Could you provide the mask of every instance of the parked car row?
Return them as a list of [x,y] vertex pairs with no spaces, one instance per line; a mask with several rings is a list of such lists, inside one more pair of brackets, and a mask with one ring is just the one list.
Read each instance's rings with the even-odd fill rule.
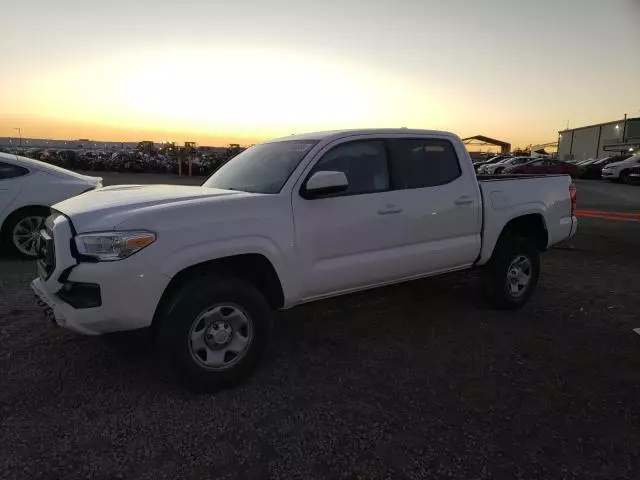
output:
[[505,168],[504,173],[509,174],[564,174],[569,175],[572,177],[579,177],[581,172],[579,167],[574,164],[553,159],[536,159],[516,165],[513,165]]
[[640,154],[635,155],[619,155],[596,159],[589,159],[574,163],[543,157],[538,158],[518,156],[497,156],[483,162],[477,162],[474,166],[479,175],[522,174],[567,174],[574,178],[603,179],[628,183],[637,183],[634,168],[640,166]]
[[[188,172],[188,158],[179,159],[174,152],[165,152],[155,151],[150,153],[134,150],[120,150],[115,152],[103,150],[85,150],[18,148],[8,148],[0,151],[37,160],[60,167],[77,171],[84,171],[142,173],[179,173],[179,162],[182,161],[182,172]],[[205,176],[210,174],[231,158],[236,152],[198,152],[190,155],[191,167],[191,174],[199,176]]]
[[482,166],[478,169],[478,173],[486,174],[491,175],[498,175],[504,173],[506,169],[527,163],[535,159],[533,157],[520,156],[516,157],[505,157],[498,161]]

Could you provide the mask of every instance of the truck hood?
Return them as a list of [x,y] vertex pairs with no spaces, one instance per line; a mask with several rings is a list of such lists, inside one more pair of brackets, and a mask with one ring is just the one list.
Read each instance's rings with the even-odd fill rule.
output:
[[146,209],[155,208],[170,204],[185,203],[214,199],[236,195],[242,195],[247,193],[212,188],[192,186],[158,185],[118,185],[101,188],[79,195],[55,204],[51,208],[70,218],[77,232],[81,233],[98,229],[114,228],[135,213]]

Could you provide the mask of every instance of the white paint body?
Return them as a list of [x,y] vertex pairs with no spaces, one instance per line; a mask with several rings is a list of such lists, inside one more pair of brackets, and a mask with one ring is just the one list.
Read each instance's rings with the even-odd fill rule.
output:
[[603,167],[601,175],[603,179],[612,180],[619,180],[623,171],[628,172],[630,168],[640,166],[640,154],[638,154],[619,162],[614,162],[607,165]]
[[[504,226],[512,219],[527,214],[541,214],[546,226],[550,245],[572,236],[577,229],[577,220],[571,213],[568,175],[478,182],[468,153],[458,137],[450,133],[419,130],[394,129],[332,132],[324,134],[297,166],[278,194],[259,194],[199,187],[157,186],[125,186],[107,187],[55,205],[54,209],[65,214],[55,220],[53,228],[56,256],[55,272],[45,281],[39,278],[32,283],[37,294],[52,307],[59,325],[87,334],[142,328],[150,325],[160,298],[171,279],[182,270],[202,262],[242,254],[261,254],[272,264],[282,286],[285,308],[322,298],[467,268],[486,263]],[[462,174],[452,182],[441,186],[308,200],[300,196],[300,188],[314,165],[329,149],[346,141],[389,138],[425,138],[450,140],[460,160]],[[79,263],[71,254],[69,246],[74,228],[76,233],[117,230],[148,230],[157,233],[157,241],[121,262]],[[100,284],[103,306],[89,309],[75,309],[54,295],[61,287],[60,274],[70,268],[68,280]]]
[[0,232],[6,218],[14,212],[25,207],[48,207],[63,200],[76,196],[92,188],[101,187],[102,178],[83,175],[35,160],[0,152],[0,162],[27,169],[29,173],[17,177],[4,179],[0,178]]

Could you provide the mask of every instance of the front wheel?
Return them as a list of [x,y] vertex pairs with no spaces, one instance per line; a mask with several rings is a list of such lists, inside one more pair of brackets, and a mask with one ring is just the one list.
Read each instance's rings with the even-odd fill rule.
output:
[[620,173],[619,180],[622,183],[629,183],[629,171],[627,170],[625,170]]
[[521,237],[507,235],[499,239],[491,259],[484,269],[483,276],[484,290],[487,301],[493,306],[502,309],[513,310],[521,308],[533,294],[538,282],[540,266],[540,256],[537,248],[531,241]]
[[212,391],[235,384],[247,377],[257,368],[269,342],[271,331],[271,314],[269,306],[263,295],[250,284],[240,279],[201,277],[195,279],[177,293],[167,310],[159,320],[158,339],[160,352],[191,389],[198,391]]

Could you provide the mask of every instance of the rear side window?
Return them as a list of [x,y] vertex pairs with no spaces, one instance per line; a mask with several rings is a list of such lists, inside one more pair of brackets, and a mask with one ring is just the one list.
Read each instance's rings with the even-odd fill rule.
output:
[[28,169],[18,166],[2,162],[0,162],[0,180],[13,178],[23,176],[30,172]]
[[391,156],[394,176],[394,187],[400,189],[405,189],[429,187],[447,184],[461,176],[461,171],[459,161],[453,146],[449,141],[438,139],[391,139],[388,144]]

